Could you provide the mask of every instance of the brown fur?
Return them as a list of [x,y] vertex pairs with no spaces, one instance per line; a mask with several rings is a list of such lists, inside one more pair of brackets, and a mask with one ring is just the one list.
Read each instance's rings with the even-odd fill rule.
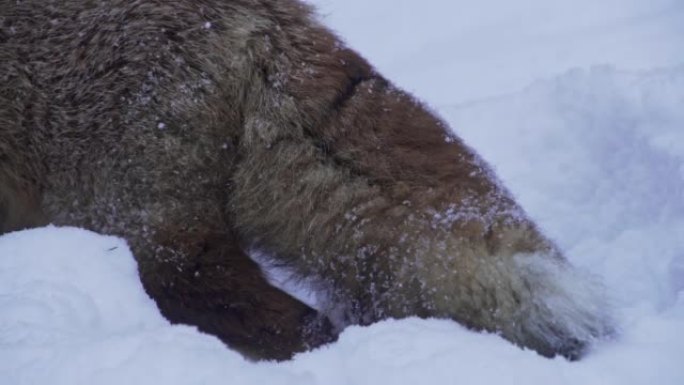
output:
[[[126,238],[135,252],[144,286],[170,320],[195,325],[256,358],[282,358],[336,338],[329,319],[270,285],[242,249],[253,244],[270,252],[278,263],[287,264],[302,277],[313,278],[343,309],[345,323],[369,323],[388,317],[448,317],[475,328],[501,333],[505,338],[549,356],[559,353],[576,358],[589,340],[609,330],[603,309],[582,304],[553,279],[574,274],[552,243],[544,238],[480,159],[423,105],[376,73],[369,64],[313,19],[308,8],[295,0],[85,1],[0,0],[0,232],[44,223],[81,226]],[[548,297],[562,305],[558,311],[550,307]]]

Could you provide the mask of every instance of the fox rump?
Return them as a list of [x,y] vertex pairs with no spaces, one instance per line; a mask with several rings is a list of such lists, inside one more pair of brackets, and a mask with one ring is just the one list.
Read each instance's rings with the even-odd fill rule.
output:
[[[588,274],[575,270],[518,205],[481,158],[424,105],[395,86],[315,19],[309,7],[295,0],[87,1],[0,0],[0,233],[45,224],[78,226],[126,238],[135,254],[144,287],[170,321],[196,325],[252,358],[281,359],[334,340],[342,326],[410,316],[449,318],[474,329],[493,332],[545,356],[579,357],[593,339],[609,334],[611,321],[599,287]],[[245,250],[258,247],[300,276],[312,280],[343,310],[334,325],[328,309],[315,310],[269,284]]]

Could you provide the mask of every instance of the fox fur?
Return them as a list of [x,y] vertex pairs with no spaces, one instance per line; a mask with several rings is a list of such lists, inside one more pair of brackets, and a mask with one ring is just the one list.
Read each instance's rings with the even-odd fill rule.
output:
[[[599,287],[589,275],[573,268],[527,216],[481,158],[424,105],[377,73],[372,66],[316,20],[310,7],[296,0],[0,0],[0,233],[47,224],[78,226],[126,238],[135,254],[144,287],[170,321],[194,325],[256,359],[287,359],[294,353],[334,341],[341,326],[409,316],[448,318],[474,329],[497,333],[515,344],[549,356],[580,357],[592,340],[610,332],[610,319]],[[332,326],[327,309],[315,310],[269,284],[260,269],[244,252],[249,246],[266,250],[278,264],[285,265],[329,293],[331,301],[342,308],[342,325]]]

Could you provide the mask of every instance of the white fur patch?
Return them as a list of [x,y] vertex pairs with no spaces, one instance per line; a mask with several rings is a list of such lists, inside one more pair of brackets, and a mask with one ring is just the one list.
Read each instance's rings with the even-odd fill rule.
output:
[[584,342],[590,342],[600,337],[609,335],[614,332],[611,301],[607,297],[605,288],[597,277],[586,271],[574,267],[565,262],[540,255],[518,255],[511,259],[513,263],[512,268],[519,271],[520,283],[524,287],[512,287],[516,290],[527,291],[522,296],[530,300],[521,304],[523,314],[521,326],[526,333],[533,333],[553,346],[561,346],[569,337]]

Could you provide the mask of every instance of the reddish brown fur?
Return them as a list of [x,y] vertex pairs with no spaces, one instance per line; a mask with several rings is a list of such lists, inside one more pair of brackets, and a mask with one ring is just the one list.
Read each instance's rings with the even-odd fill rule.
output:
[[[259,266],[244,253],[234,233],[198,234],[180,230],[176,232],[160,235],[156,244],[173,254],[181,253],[194,263],[179,269],[172,256],[168,254],[168,260],[141,270],[140,274],[148,293],[154,298],[163,314],[173,321],[197,326],[201,331],[218,336],[250,358],[289,358],[293,351],[302,351],[332,341],[334,335],[332,326],[325,318],[320,318],[315,310],[270,285],[264,280]],[[163,259],[165,252],[157,254]]]

